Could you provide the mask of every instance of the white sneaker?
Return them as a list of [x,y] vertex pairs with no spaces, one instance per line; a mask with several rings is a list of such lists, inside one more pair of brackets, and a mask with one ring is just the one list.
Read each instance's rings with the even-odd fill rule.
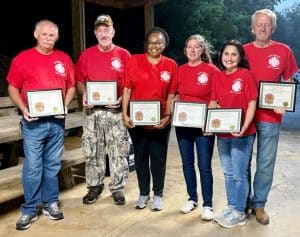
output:
[[153,202],[151,208],[151,209],[155,211],[159,211],[163,209],[163,197],[156,195],[154,195],[153,198]]
[[192,200],[188,200],[182,207],[180,210],[181,212],[185,214],[189,213],[196,208],[197,208],[198,204]]
[[134,207],[137,209],[142,209],[146,207],[147,203],[148,202],[150,198],[149,199],[149,195],[146,196],[140,195],[137,201],[136,202]]
[[201,216],[201,220],[207,221],[211,221],[213,218],[214,217],[213,210],[211,207],[206,207],[208,206],[204,207],[203,208],[203,212]]

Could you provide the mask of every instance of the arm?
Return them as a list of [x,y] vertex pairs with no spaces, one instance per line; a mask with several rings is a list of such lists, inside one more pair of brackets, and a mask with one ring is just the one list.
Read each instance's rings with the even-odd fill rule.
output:
[[255,98],[255,100],[251,100],[248,104],[248,107],[246,111],[245,119],[240,132],[238,133],[232,133],[233,136],[237,137],[241,137],[245,133],[253,119],[254,119],[256,109],[256,105],[257,101]]
[[166,127],[169,122],[169,121],[171,117],[171,106],[174,99],[175,98],[175,94],[168,94],[168,96],[166,106],[166,116],[160,120],[160,124],[158,125],[153,126],[158,129],[162,129]]
[[82,94],[82,105],[85,107],[89,108],[93,108],[93,105],[89,105],[87,102],[86,91],[85,83],[84,85],[82,82],[77,81],[76,85],[79,93]]
[[220,107],[216,100],[210,100],[208,106],[208,108],[215,108],[213,109],[217,108],[221,108]]
[[124,87],[123,91],[122,106],[122,112],[125,126],[128,128],[133,128],[134,126],[132,122],[132,121],[128,115],[128,108],[131,95],[131,89]]
[[19,108],[23,115],[24,119],[30,122],[31,121],[37,120],[39,118],[31,118],[29,112],[22,99],[20,95],[20,90],[11,85],[9,85],[8,88],[8,93],[11,99],[15,105]]
[[67,89],[64,101],[66,109],[66,115],[67,113],[67,108],[68,106],[71,102],[74,97],[75,93],[75,87],[71,87]]

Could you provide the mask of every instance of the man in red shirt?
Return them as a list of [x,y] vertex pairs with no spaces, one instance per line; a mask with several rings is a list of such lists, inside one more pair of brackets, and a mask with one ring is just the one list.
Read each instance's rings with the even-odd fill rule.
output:
[[58,38],[58,28],[56,24],[48,20],[43,20],[36,23],[34,32],[34,36],[37,41],[37,45],[33,48],[25,50],[19,54],[13,59],[7,78],[9,84],[8,91],[12,100],[23,114],[23,118],[21,122],[25,157],[23,163],[22,180],[25,202],[21,207],[22,215],[16,223],[16,230],[24,230],[29,228],[31,223],[38,219],[38,207],[43,204],[42,212],[53,220],[63,219],[64,217],[58,206],[58,199],[59,191],[57,175],[61,167],[61,156],[63,152],[64,138],[64,131],[65,121],[63,116],[55,117],[31,118],[27,108],[28,104],[26,96],[26,92],[30,90],[37,90],[62,89],[62,93],[64,98],[64,105],[67,107],[74,95],[75,91],[74,68],[73,62],[68,55],[61,51],[53,48]]
[[[256,39],[252,42],[244,45],[245,52],[250,65],[250,69],[256,78],[257,82],[262,81],[278,82],[282,79],[286,82],[292,82],[292,76],[298,71],[295,58],[291,50],[287,45],[271,40],[271,36],[276,28],[276,14],[272,11],[267,9],[263,9],[255,12],[252,16],[252,31]],[[284,110],[280,108],[272,110],[257,108],[256,113],[257,141],[257,157],[256,161],[257,167],[255,174],[253,185],[253,196],[251,199],[251,205],[256,215],[257,221],[262,224],[269,224],[269,217],[264,209],[272,183],[276,157],[279,134],[281,121]]]
[[[108,154],[111,180],[109,187],[111,193],[116,205],[125,205],[125,198],[123,193],[125,185],[127,181],[129,172],[127,159],[129,143],[129,137],[127,129],[123,122],[120,103],[121,103],[123,87],[123,73],[125,65],[130,56],[129,52],[125,49],[113,44],[112,40],[115,33],[112,20],[109,15],[101,15],[96,18],[94,32],[99,44],[86,49],[80,56],[75,69],[75,75],[78,89],[83,95],[83,105],[86,109],[86,114],[83,129],[83,139],[84,153],[86,157],[86,181],[88,188],[88,192],[83,198],[83,204],[91,204],[95,202],[103,191],[106,166],[106,154]],[[93,106],[87,103],[86,86],[87,81],[117,81],[118,99],[116,104],[104,106]]]

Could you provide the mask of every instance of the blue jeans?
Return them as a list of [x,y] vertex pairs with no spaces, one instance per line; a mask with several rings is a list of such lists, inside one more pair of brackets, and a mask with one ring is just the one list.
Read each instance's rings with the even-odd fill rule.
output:
[[194,164],[195,162],[194,147],[194,143],[196,145],[197,157],[197,165],[199,170],[200,176],[200,181],[202,193],[203,202],[203,206],[207,206],[212,207],[213,185],[213,180],[211,164],[215,138],[215,136],[203,136],[201,129],[197,128],[192,128],[176,127],[175,129],[180,152],[183,166],[183,171],[189,197],[189,200],[194,200],[192,201],[198,202],[197,186],[197,180],[195,168]]
[[25,202],[21,206],[22,214],[27,215],[36,215],[38,210],[38,205],[45,204],[46,207],[53,202],[58,201],[59,190],[58,183],[58,179],[57,175],[61,167],[61,157],[63,152],[64,138],[64,119],[46,118],[41,118],[38,120],[30,122],[23,120],[22,121],[23,146],[25,157],[23,164],[22,179]]
[[231,138],[222,138],[218,137],[217,142],[218,150],[225,179],[225,184],[227,199],[227,203],[228,207],[232,208],[240,212],[244,212],[249,191],[249,187],[248,174],[249,163],[251,159],[252,152],[255,135],[248,136]]
[[251,202],[253,208],[263,208],[267,200],[268,195],[272,185],[275,163],[276,159],[278,142],[279,138],[280,124],[274,123],[267,123],[259,122],[256,124],[257,132],[257,146],[256,171],[254,176],[253,187],[253,196]]

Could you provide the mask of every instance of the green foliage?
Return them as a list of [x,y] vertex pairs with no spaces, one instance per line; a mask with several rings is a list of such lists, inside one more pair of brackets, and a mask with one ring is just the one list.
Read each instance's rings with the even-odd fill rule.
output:
[[274,6],[281,0],[174,0],[170,0],[157,6],[155,10],[156,19],[155,20],[156,25],[165,29],[169,34],[171,39],[169,48],[166,50],[166,54],[174,59],[181,64],[186,60],[183,54],[184,41],[189,35],[197,33],[203,35],[218,51],[225,40],[232,39],[236,39],[244,43],[251,41],[253,39],[251,31],[251,16],[255,10],[265,8],[274,9]]
[[278,15],[277,28],[276,32],[274,34],[274,38],[289,45],[293,51],[297,59],[298,65],[300,65],[300,32],[299,28],[300,24],[300,3],[298,3],[293,6],[282,15]]

